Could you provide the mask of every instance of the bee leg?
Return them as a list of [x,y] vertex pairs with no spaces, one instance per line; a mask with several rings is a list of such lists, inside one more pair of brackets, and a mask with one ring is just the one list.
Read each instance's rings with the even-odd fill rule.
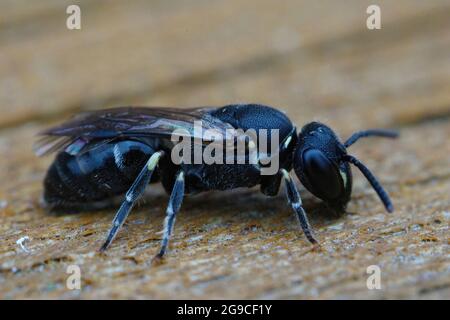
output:
[[302,202],[298,191],[296,186],[288,172],[284,169],[281,169],[285,181],[286,187],[286,192],[288,200],[290,204],[296,213],[296,215],[304,233],[307,238],[312,244],[316,244],[317,240],[314,237],[305,212],[302,206]]
[[184,195],[185,184],[184,171],[179,171],[176,178],[169,201],[168,206],[166,210],[166,217],[164,222],[164,226],[163,237],[161,247],[159,252],[155,258],[162,258],[167,250],[168,244],[173,228],[175,221],[176,216],[181,206]]
[[157,164],[159,160],[163,154],[163,151],[159,151],[154,153],[147,162],[127,192],[124,200],[116,215],[113,220],[112,225],[113,225],[105,242],[99,251],[103,251],[107,249],[117,234],[127,217],[136,201],[144,192],[146,187],[149,183],[152,175]]

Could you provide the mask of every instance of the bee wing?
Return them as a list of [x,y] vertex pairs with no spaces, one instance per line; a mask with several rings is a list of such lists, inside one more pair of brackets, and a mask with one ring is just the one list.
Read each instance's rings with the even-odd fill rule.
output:
[[[106,143],[112,140],[123,137],[144,138],[155,137],[163,139],[170,139],[176,129],[178,136],[186,136],[194,138],[202,143],[210,141],[217,141],[217,136],[225,139],[236,138],[229,133],[234,131],[231,125],[211,116],[210,112],[215,109],[206,107],[188,109],[174,108],[140,107],[121,107],[82,113],[60,125],[48,129],[40,133],[41,137],[34,146],[35,153],[40,156],[64,149],[72,154],[77,154],[90,145],[96,145]],[[201,130],[194,130],[196,125],[201,125]],[[203,135],[208,129],[209,136]]]

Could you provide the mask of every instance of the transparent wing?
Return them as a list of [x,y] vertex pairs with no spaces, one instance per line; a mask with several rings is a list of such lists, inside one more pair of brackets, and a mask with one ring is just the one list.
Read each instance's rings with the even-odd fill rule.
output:
[[234,131],[233,126],[209,115],[215,108],[206,107],[185,109],[179,108],[135,107],[121,107],[82,113],[58,126],[50,128],[40,133],[41,138],[35,143],[34,148],[35,153],[40,156],[64,149],[71,154],[75,154],[119,138],[127,137],[140,138],[146,138],[157,137],[163,139],[170,139],[175,130],[179,136],[186,136],[194,138],[194,142],[199,141],[203,143],[211,141],[217,141],[219,136],[223,139],[235,139],[240,134]]

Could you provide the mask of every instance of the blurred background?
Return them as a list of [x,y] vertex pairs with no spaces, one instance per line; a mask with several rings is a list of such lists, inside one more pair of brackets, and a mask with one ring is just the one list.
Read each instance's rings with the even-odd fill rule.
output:
[[[5,297],[80,297],[75,293],[65,291],[58,263],[90,261],[93,272],[83,297],[160,297],[308,298],[353,297],[417,297],[424,287],[447,280],[450,269],[444,249],[448,230],[450,78],[450,2],[446,0],[412,0],[278,1],[268,0],[124,1],[0,0],[0,220],[0,259]],[[389,127],[402,129],[402,142],[387,141],[364,143],[354,149],[378,175],[393,195],[400,212],[389,220],[369,220],[384,211],[365,181],[358,178],[355,183],[355,200],[348,210],[369,219],[351,220],[349,228],[356,231],[355,239],[337,237],[346,229],[327,229],[331,222],[321,215],[311,221],[324,242],[339,238],[345,245],[329,242],[328,255],[311,257],[304,252],[296,259],[296,250],[305,250],[308,244],[292,230],[285,234],[286,221],[291,215],[282,198],[268,205],[262,197],[247,193],[238,201],[235,194],[222,202],[229,215],[223,223],[220,209],[209,218],[214,206],[197,200],[186,209],[192,213],[191,218],[180,218],[176,227],[179,237],[174,240],[174,253],[168,266],[149,276],[145,262],[158,245],[156,241],[146,243],[150,249],[138,245],[145,234],[156,232],[160,227],[166,199],[156,206],[155,221],[136,225],[117,239],[118,258],[112,260],[86,255],[96,248],[111,220],[113,213],[60,218],[50,217],[39,207],[41,181],[52,158],[36,159],[31,152],[31,146],[38,131],[79,111],[124,105],[185,106],[222,105],[237,102],[253,102],[271,105],[284,110],[299,127],[312,120],[319,120],[331,125],[344,138],[354,131],[371,127]],[[199,246],[183,254],[179,248],[208,219],[218,219],[219,233],[229,231],[229,220],[246,232],[232,241],[225,235],[215,242],[194,242]],[[392,292],[368,292],[363,277],[369,258],[384,255],[382,259],[392,275]],[[363,248],[368,236],[360,230],[376,230],[391,227],[373,242],[368,252],[351,251],[344,254],[353,264],[340,261],[333,271],[315,266],[328,264],[331,256],[343,257],[337,248]],[[236,266],[229,261],[203,256],[207,264],[197,262],[196,271],[190,261],[207,247],[225,253],[222,245],[234,247],[245,258]],[[408,230],[410,225],[423,226],[416,230],[422,238],[431,232],[432,240],[399,240],[403,249],[419,241],[418,252],[399,253],[397,239],[383,239],[384,235]],[[279,250],[259,255],[264,271],[254,266],[254,257],[244,243],[257,248],[277,248],[272,232],[280,233],[279,241],[288,238],[289,260]],[[381,30],[368,30],[366,7],[376,3],[381,9]],[[68,30],[66,7],[74,4],[81,8],[81,30]],[[30,234],[35,254],[25,255],[18,250],[15,241],[24,234]],[[251,242],[247,237],[248,223],[269,233]],[[426,282],[412,257],[425,259],[421,268],[436,271]],[[236,293],[231,286],[245,286],[243,279],[260,271],[262,275]],[[119,269],[126,274],[133,267],[136,273],[111,283]],[[426,229],[428,217],[444,221],[435,229]],[[406,260],[410,262],[402,279],[396,271]],[[425,291],[431,298],[449,293],[447,288],[438,292]],[[306,207],[314,210],[316,202],[306,193]],[[137,221],[147,216],[148,208],[134,216]],[[140,282],[140,292],[125,285]],[[200,271],[214,279],[199,281]],[[229,214],[237,211],[249,215],[239,218]],[[394,260],[402,253],[409,257],[402,261]],[[425,256],[431,242],[436,250]],[[267,220],[256,219],[261,212],[268,216]],[[36,265],[52,272],[41,274]],[[297,273],[301,268],[316,275]],[[138,242],[131,250],[125,243]],[[174,294],[172,288],[185,290]],[[289,261],[281,267],[277,261]],[[18,276],[13,270],[23,270]],[[360,264],[362,269],[351,269]],[[272,260],[278,254],[282,259]]]
[[[376,1],[381,9],[382,30],[368,30],[366,26],[367,8],[373,2],[356,0],[336,1],[220,1],[216,0],[176,1],[43,1],[31,4],[26,0],[1,0],[0,27],[0,88],[1,128],[14,126],[28,121],[48,119],[86,109],[126,104],[193,106],[204,105],[221,105],[233,102],[260,102],[286,109],[301,125],[315,117],[327,118],[334,125],[344,122],[349,130],[366,126],[367,122],[387,126],[399,122],[412,121],[416,114],[448,112],[450,73],[449,45],[450,37],[449,2],[436,0]],[[66,25],[66,7],[72,4],[80,5],[81,12],[81,30],[67,30]]]

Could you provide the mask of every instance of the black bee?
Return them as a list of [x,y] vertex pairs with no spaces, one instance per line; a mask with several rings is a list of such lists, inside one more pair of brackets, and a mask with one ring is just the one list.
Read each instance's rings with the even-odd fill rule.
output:
[[[369,130],[355,133],[345,143],[341,143],[333,131],[323,123],[313,122],[305,125],[298,136],[295,127],[284,113],[271,107],[257,104],[237,104],[216,108],[196,108],[190,109],[135,107],[123,107],[84,113],[58,126],[42,132],[43,137],[35,150],[39,156],[58,150],[56,158],[49,169],[44,181],[44,202],[51,208],[81,208],[102,207],[115,197],[126,195],[113,221],[112,227],[101,250],[105,250],[117,234],[136,201],[143,193],[148,184],[160,181],[170,197],[167,209],[161,248],[157,257],[162,257],[166,251],[175,220],[185,194],[189,194],[212,190],[223,190],[260,185],[261,192],[268,196],[274,196],[278,193],[281,181],[285,181],[288,201],[295,212],[305,235],[311,243],[316,243],[301,201],[298,190],[290,174],[292,167],[300,180],[308,190],[338,212],[344,211],[350,199],[352,187],[352,178],[349,162],[358,167],[372,185],[389,213],[394,209],[387,194],[374,176],[358,159],[348,154],[346,149],[361,137],[372,136],[396,137],[398,133],[388,130]],[[185,162],[175,164],[170,154],[175,144],[171,138],[174,130],[183,129],[189,139],[196,140],[200,139],[202,151],[212,140],[196,134],[194,126],[195,121],[201,121],[202,129],[211,130],[226,138],[227,130],[240,129],[244,131],[252,129],[258,132],[267,129],[269,133],[276,129],[278,134],[277,148],[265,147],[266,152],[258,145],[256,163],[193,163]],[[263,158],[269,160],[276,156],[279,164],[274,174],[264,175],[261,171],[268,165],[262,163]],[[255,147],[247,140],[246,148]],[[248,161],[248,151],[244,156]]]

